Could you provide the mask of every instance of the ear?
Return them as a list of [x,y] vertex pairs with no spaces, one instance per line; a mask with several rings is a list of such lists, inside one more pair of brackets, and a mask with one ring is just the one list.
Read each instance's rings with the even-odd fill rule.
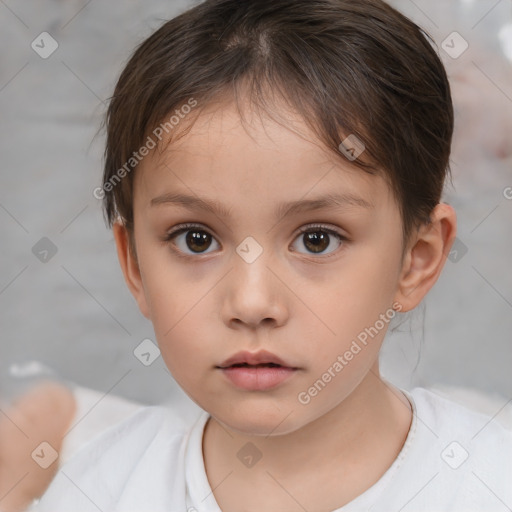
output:
[[431,223],[421,226],[409,245],[404,258],[398,285],[395,301],[402,305],[401,313],[414,309],[421,301],[437,280],[442,270],[456,235],[456,214],[453,208],[448,204],[440,203],[434,209],[431,215]]
[[135,256],[130,249],[128,229],[120,222],[118,221],[113,224],[113,232],[116,244],[118,257],[119,261],[125,280],[130,291],[136,300],[141,312],[146,318],[150,319],[150,315],[139,266]]

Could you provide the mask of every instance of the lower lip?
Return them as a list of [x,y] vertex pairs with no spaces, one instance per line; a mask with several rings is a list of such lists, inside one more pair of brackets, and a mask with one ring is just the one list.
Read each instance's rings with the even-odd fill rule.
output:
[[297,369],[285,367],[229,367],[221,369],[225,376],[236,386],[242,389],[249,390],[256,390],[258,391],[267,390],[275,387],[287,380]]

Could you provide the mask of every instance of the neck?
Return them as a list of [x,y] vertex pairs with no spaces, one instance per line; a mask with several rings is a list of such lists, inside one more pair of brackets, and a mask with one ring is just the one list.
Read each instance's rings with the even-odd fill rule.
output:
[[330,411],[299,429],[287,434],[267,437],[246,435],[232,429],[211,417],[206,426],[203,441],[203,449],[206,470],[210,482],[219,482],[235,468],[241,468],[240,461],[235,459],[238,450],[248,442],[255,444],[262,454],[261,460],[247,472],[237,470],[229,479],[233,486],[243,486],[249,477],[251,482],[268,480],[269,473],[280,479],[303,481],[305,477],[324,483],[326,478],[332,478],[333,473],[347,483],[356,496],[375,483],[389,467],[398,455],[408,434],[412,417],[409,402],[400,391],[381,379],[376,364],[355,390],[344,400]]

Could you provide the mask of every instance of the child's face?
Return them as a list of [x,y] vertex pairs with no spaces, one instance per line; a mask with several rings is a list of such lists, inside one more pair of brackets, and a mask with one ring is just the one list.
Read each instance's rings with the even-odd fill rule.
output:
[[[281,125],[254,115],[248,117],[247,134],[233,105],[204,112],[190,132],[160,155],[148,155],[137,171],[134,186],[135,243],[140,271],[134,270],[132,290],[144,315],[152,321],[163,358],[175,379],[191,398],[220,421],[234,429],[253,434],[284,433],[300,428],[336,407],[362,383],[379,386],[377,356],[389,322],[401,269],[402,227],[398,206],[383,178],[352,169],[342,158],[335,160],[309,134],[307,141]],[[239,351],[257,352],[261,350],[272,352],[294,369],[283,382],[268,389],[244,389],[234,384],[218,366]],[[311,200],[349,197],[353,200],[310,210]],[[198,224],[167,242],[166,234],[182,223]],[[215,213],[199,206],[199,200],[220,205],[224,213]],[[164,200],[174,194],[190,197],[183,205]],[[304,134],[311,133],[296,116],[293,125]],[[305,204],[283,216],[289,203]],[[315,237],[302,234],[298,230],[311,227]],[[347,238],[341,241],[327,229]],[[309,390],[320,379],[317,392]]]

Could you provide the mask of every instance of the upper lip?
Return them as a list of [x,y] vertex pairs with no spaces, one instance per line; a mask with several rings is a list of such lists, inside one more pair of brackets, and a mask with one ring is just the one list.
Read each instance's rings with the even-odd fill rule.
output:
[[268,363],[273,363],[285,367],[294,368],[273,353],[263,350],[257,352],[241,351],[235,354],[227,359],[217,367],[220,368],[225,368],[237,364],[245,363],[251,365],[263,364]]

